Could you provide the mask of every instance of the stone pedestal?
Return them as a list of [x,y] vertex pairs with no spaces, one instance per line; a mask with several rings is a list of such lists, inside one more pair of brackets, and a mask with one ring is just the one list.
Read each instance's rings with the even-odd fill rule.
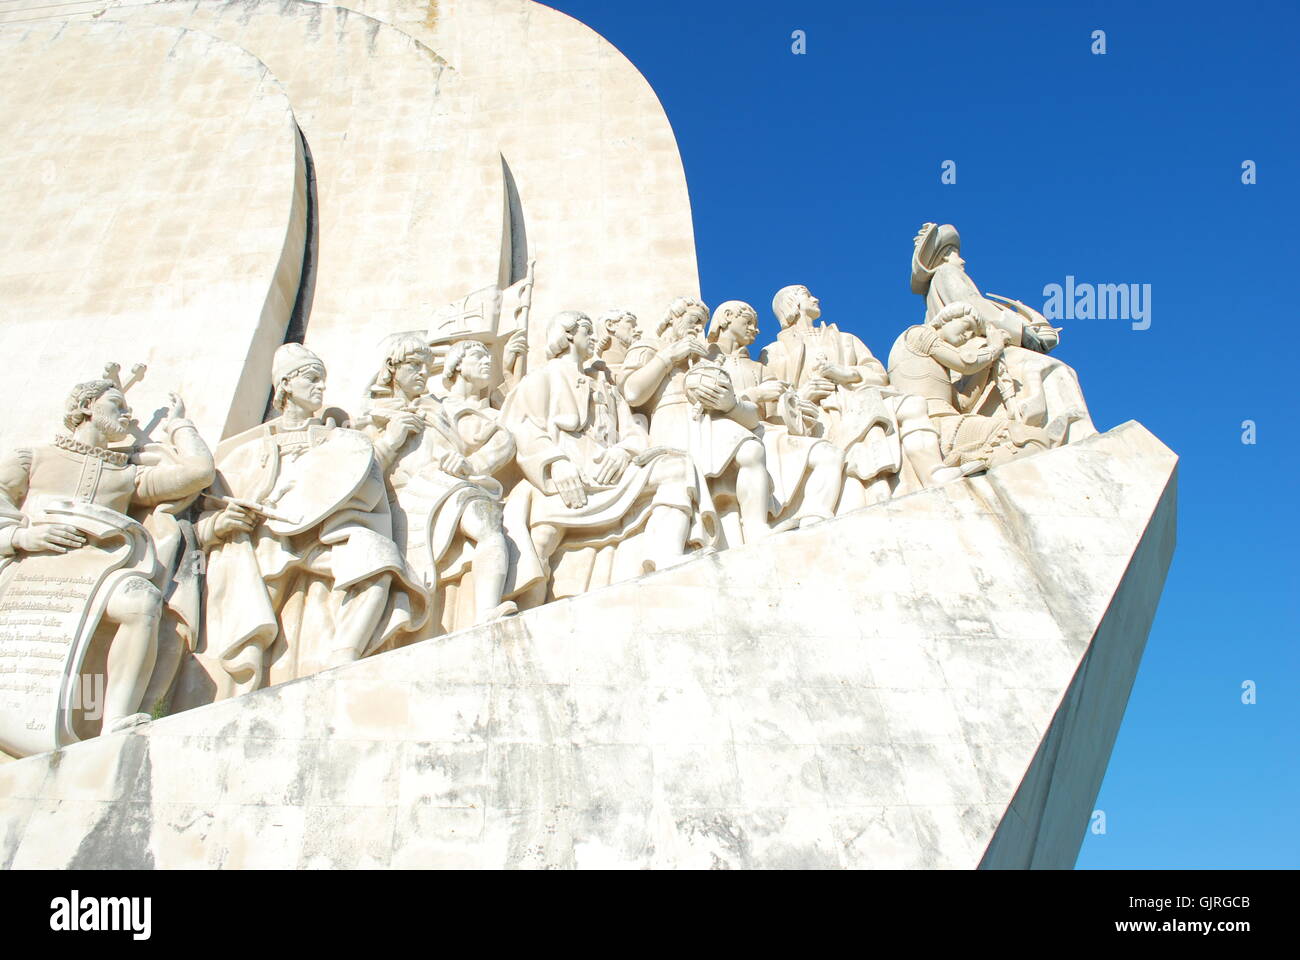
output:
[[916,867],[1070,867],[1084,835],[1173,552],[1176,508],[1176,456],[1132,421],[1091,439],[821,524],[381,656],[0,768],[0,867]]

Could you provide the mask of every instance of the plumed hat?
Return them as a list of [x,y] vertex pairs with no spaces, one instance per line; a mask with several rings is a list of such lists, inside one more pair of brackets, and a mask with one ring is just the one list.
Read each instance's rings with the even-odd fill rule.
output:
[[926,295],[935,269],[938,265],[937,257],[940,251],[949,245],[960,247],[960,237],[956,228],[951,224],[937,225],[933,223],[925,223],[921,228],[914,240],[914,250],[911,267],[911,289],[915,294]]

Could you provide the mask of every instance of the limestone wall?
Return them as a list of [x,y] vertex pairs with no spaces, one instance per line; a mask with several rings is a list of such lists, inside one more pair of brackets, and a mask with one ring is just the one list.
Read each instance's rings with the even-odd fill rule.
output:
[[6,218],[0,237],[0,355],[5,356],[8,415],[0,429],[0,449],[49,440],[61,424],[64,400],[72,384],[99,376],[106,361],[149,364],[146,381],[129,396],[143,425],[171,390],[181,390],[200,429],[214,440],[233,423],[260,421],[270,365],[248,365],[247,359],[281,343],[295,300],[305,239],[306,185],[302,153],[289,98],[263,63],[245,50],[205,33],[146,24],[47,22],[0,27],[0,203]]

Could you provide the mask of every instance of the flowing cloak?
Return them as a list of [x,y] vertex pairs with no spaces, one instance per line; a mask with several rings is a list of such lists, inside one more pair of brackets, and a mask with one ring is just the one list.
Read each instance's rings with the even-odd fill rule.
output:
[[[820,401],[823,423],[822,436],[845,454],[847,474],[863,481],[898,472],[903,461],[894,402],[888,402],[896,392],[869,383],[873,380],[888,380],[883,367],[858,337],[839,331],[834,324],[820,324],[807,333],[794,326],[781,330],[776,341],[763,348],[759,358],[770,377],[787,382],[797,390],[817,376],[814,361],[819,352],[830,362],[858,371],[864,377],[859,383],[835,386],[835,392]],[[774,406],[769,406],[766,419],[773,419]]]
[[[206,654],[224,664],[250,643],[268,648],[280,638],[268,671],[270,684],[312,673],[313,658],[331,649],[330,638],[341,614],[340,601],[346,591],[386,573],[393,574],[385,612],[362,652],[363,656],[402,634],[417,632],[429,614],[428,595],[410,572],[392,536],[392,520],[382,472],[369,439],[363,433],[310,421],[301,431],[285,432],[278,418],[224,441],[218,453],[217,476],[210,493],[269,503],[299,522],[287,526],[260,516],[251,537],[239,536],[215,545],[207,561]],[[209,510],[199,521],[200,538],[209,544],[218,510]],[[313,580],[326,588],[313,589]]]
[[[601,364],[582,370],[567,357],[558,357],[525,376],[510,394],[500,412],[500,423],[513,434],[517,447],[517,461],[524,478],[508,495],[505,508],[505,529],[512,546],[512,566],[506,596],[514,596],[546,576],[545,568],[532,546],[531,528],[545,523],[564,531],[566,547],[599,547],[624,541],[642,528],[655,506],[669,505],[690,513],[693,521],[687,545],[710,545],[716,537],[716,518],[706,490],[696,483],[650,485],[651,472],[662,457],[686,457],[681,451],[654,446]],[[573,510],[565,505],[550,474],[549,465],[565,457],[576,467],[588,496],[586,505]],[[607,450],[620,448],[632,458],[616,482],[600,485],[593,479]]]
[[[649,398],[638,404],[638,409],[649,417],[649,440],[656,445],[685,450],[706,478],[717,478],[729,468],[742,443],[756,436],[749,428],[716,411],[706,410],[696,416],[685,390],[685,380],[689,370],[683,361],[667,370]],[[648,343],[635,345],[629,351],[623,365],[625,391],[628,376],[637,371],[656,356],[658,348]]]
[[[494,476],[512,460],[515,450],[514,438],[496,422],[496,412],[489,407],[447,398],[441,401],[425,396],[409,407],[392,397],[375,401],[372,408],[413,412],[425,422],[424,430],[408,437],[400,448],[392,452],[392,465],[388,473],[393,509],[394,539],[403,552],[412,571],[432,588],[463,573],[472,557],[462,536],[457,544],[461,517],[472,502],[481,500],[497,509],[504,495],[501,483]],[[441,457],[453,452],[468,460],[472,471],[469,478],[456,477],[441,469]]]
[[[827,442],[823,438],[792,435],[784,424],[771,423],[765,420],[753,431],[764,443],[768,471],[773,481],[773,492],[782,509],[797,498],[801,492],[809,472],[809,459],[817,444]],[[763,382],[775,379],[760,362],[753,360],[743,349],[739,352],[719,357],[721,364],[730,377],[736,395],[748,397],[748,393]]]

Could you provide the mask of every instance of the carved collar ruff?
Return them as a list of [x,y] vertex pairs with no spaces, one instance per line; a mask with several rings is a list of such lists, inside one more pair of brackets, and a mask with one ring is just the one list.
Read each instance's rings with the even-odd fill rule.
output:
[[66,435],[56,434],[53,443],[58,447],[73,453],[97,458],[107,463],[120,467],[126,466],[130,460],[127,454],[106,449],[84,443]]

